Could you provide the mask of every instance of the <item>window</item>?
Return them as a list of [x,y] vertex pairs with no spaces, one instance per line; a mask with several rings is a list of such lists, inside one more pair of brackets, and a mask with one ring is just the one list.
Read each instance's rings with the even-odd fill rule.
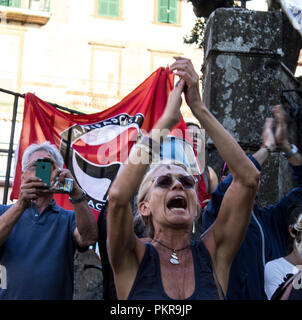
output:
[[98,9],[97,11],[98,15],[103,16],[117,18],[120,16],[120,0],[98,0]]
[[172,64],[174,60],[173,57],[176,56],[182,56],[183,54],[182,52],[170,51],[163,51],[151,49],[147,49],[150,53],[150,64],[151,68],[150,73],[154,72],[157,68],[161,67],[165,67]]
[[[20,56],[23,56],[24,52],[24,34],[22,31],[18,32],[9,32],[4,30],[0,32],[1,53],[0,66],[0,88],[4,88],[13,91],[20,91],[21,80],[22,74],[22,59],[20,62]],[[0,105],[2,105],[2,100],[3,96],[1,96],[0,101]]]
[[20,8],[21,6],[21,0],[0,0],[0,5],[5,6]]
[[29,3],[29,9],[33,10],[44,11],[49,12],[50,10],[50,0],[30,0]]
[[24,1],[18,0],[0,0],[0,5],[10,7],[25,9],[29,9],[34,10],[50,12],[50,0],[22,0]]
[[178,0],[157,0],[157,22],[163,23],[176,24],[178,23]]
[[90,92],[97,93],[108,99],[109,98],[115,98],[120,96],[121,86],[122,55],[123,46],[114,46],[98,44],[92,44],[91,51],[91,56],[90,75],[91,83]]

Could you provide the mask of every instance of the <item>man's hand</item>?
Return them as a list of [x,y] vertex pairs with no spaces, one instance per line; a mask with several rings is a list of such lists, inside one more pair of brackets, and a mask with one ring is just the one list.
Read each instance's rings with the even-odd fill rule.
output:
[[25,210],[29,205],[30,201],[38,199],[41,195],[45,195],[50,193],[49,189],[48,189],[46,184],[39,178],[35,176],[31,176],[25,180],[22,184],[20,188],[20,192],[19,197],[17,203],[18,206]]
[[79,198],[82,194],[82,190],[76,182],[69,169],[65,169],[57,168],[52,172],[51,182],[51,186],[53,186],[49,189],[53,192],[56,192],[54,185],[57,180],[57,178],[59,182],[63,184],[65,183],[65,178],[68,178],[73,180],[73,188],[71,192],[69,193],[70,197],[75,198]]

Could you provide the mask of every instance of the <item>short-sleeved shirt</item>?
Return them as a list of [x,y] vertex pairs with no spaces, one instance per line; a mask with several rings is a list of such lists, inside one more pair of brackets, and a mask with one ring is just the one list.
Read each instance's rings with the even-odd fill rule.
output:
[[269,300],[282,282],[283,283],[285,278],[287,274],[295,274],[299,272],[299,269],[284,258],[282,257],[277,259],[276,259],[266,263],[264,272],[265,278],[265,292],[268,298]]
[[[47,299],[57,300],[66,299],[72,299],[73,295],[73,260],[75,249],[75,240],[73,235],[76,226],[74,212],[66,210],[58,206],[54,200],[40,215],[36,205],[32,202],[29,208],[26,209],[13,228],[6,242],[0,248],[0,264],[6,268],[6,281],[7,289],[0,289],[0,299],[18,300]],[[0,216],[11,207],[10,206],[0,205]]]

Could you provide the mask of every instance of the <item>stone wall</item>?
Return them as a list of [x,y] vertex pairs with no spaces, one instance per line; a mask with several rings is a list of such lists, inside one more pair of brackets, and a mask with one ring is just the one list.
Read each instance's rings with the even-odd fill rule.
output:
[[[301,97],[294,91],[286,91],[300,89],[300,84],[293,75],[295,56],[297,61],[301,42],[297,41],[292,44],[293,39],[297,40],[296,34],[291,25],[284,20],[284,16],[281,11],[271,12],[259,12],[242,9],[216,9],[209,18],[205,33],[205,56],[202,68],[203,78],[203,97],[206,104],[211,111],[243,148],[247,152],[253,153],[261,146],[261,135],[266,116],[271,118],[273,105],[282,103],[287,113],[290,142],[301,146],[301,131],[298,126],[301,115]],[[275,202],[292,188],[293,183],[287,161],[283,159],[277,149],[270,157],[263,166],[259,196],[257,200],[260,205],[264,205]],[[220,176],[221,167],[223,162],[217,153],[210,139],[209,142],[208,162]]]
[[103,300],[103,275],[101,269],[102,268],[101,261],[96,253],[92,250],[88,250],[83,252],[76,251],[74,259],[74,300]]

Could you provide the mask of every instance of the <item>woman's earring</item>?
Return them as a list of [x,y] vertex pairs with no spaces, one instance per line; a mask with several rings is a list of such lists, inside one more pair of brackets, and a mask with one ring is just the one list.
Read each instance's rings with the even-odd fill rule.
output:
[[195,229],[195,219],[193,220],[192,229],[192,234],[195,234],[196,230]]

